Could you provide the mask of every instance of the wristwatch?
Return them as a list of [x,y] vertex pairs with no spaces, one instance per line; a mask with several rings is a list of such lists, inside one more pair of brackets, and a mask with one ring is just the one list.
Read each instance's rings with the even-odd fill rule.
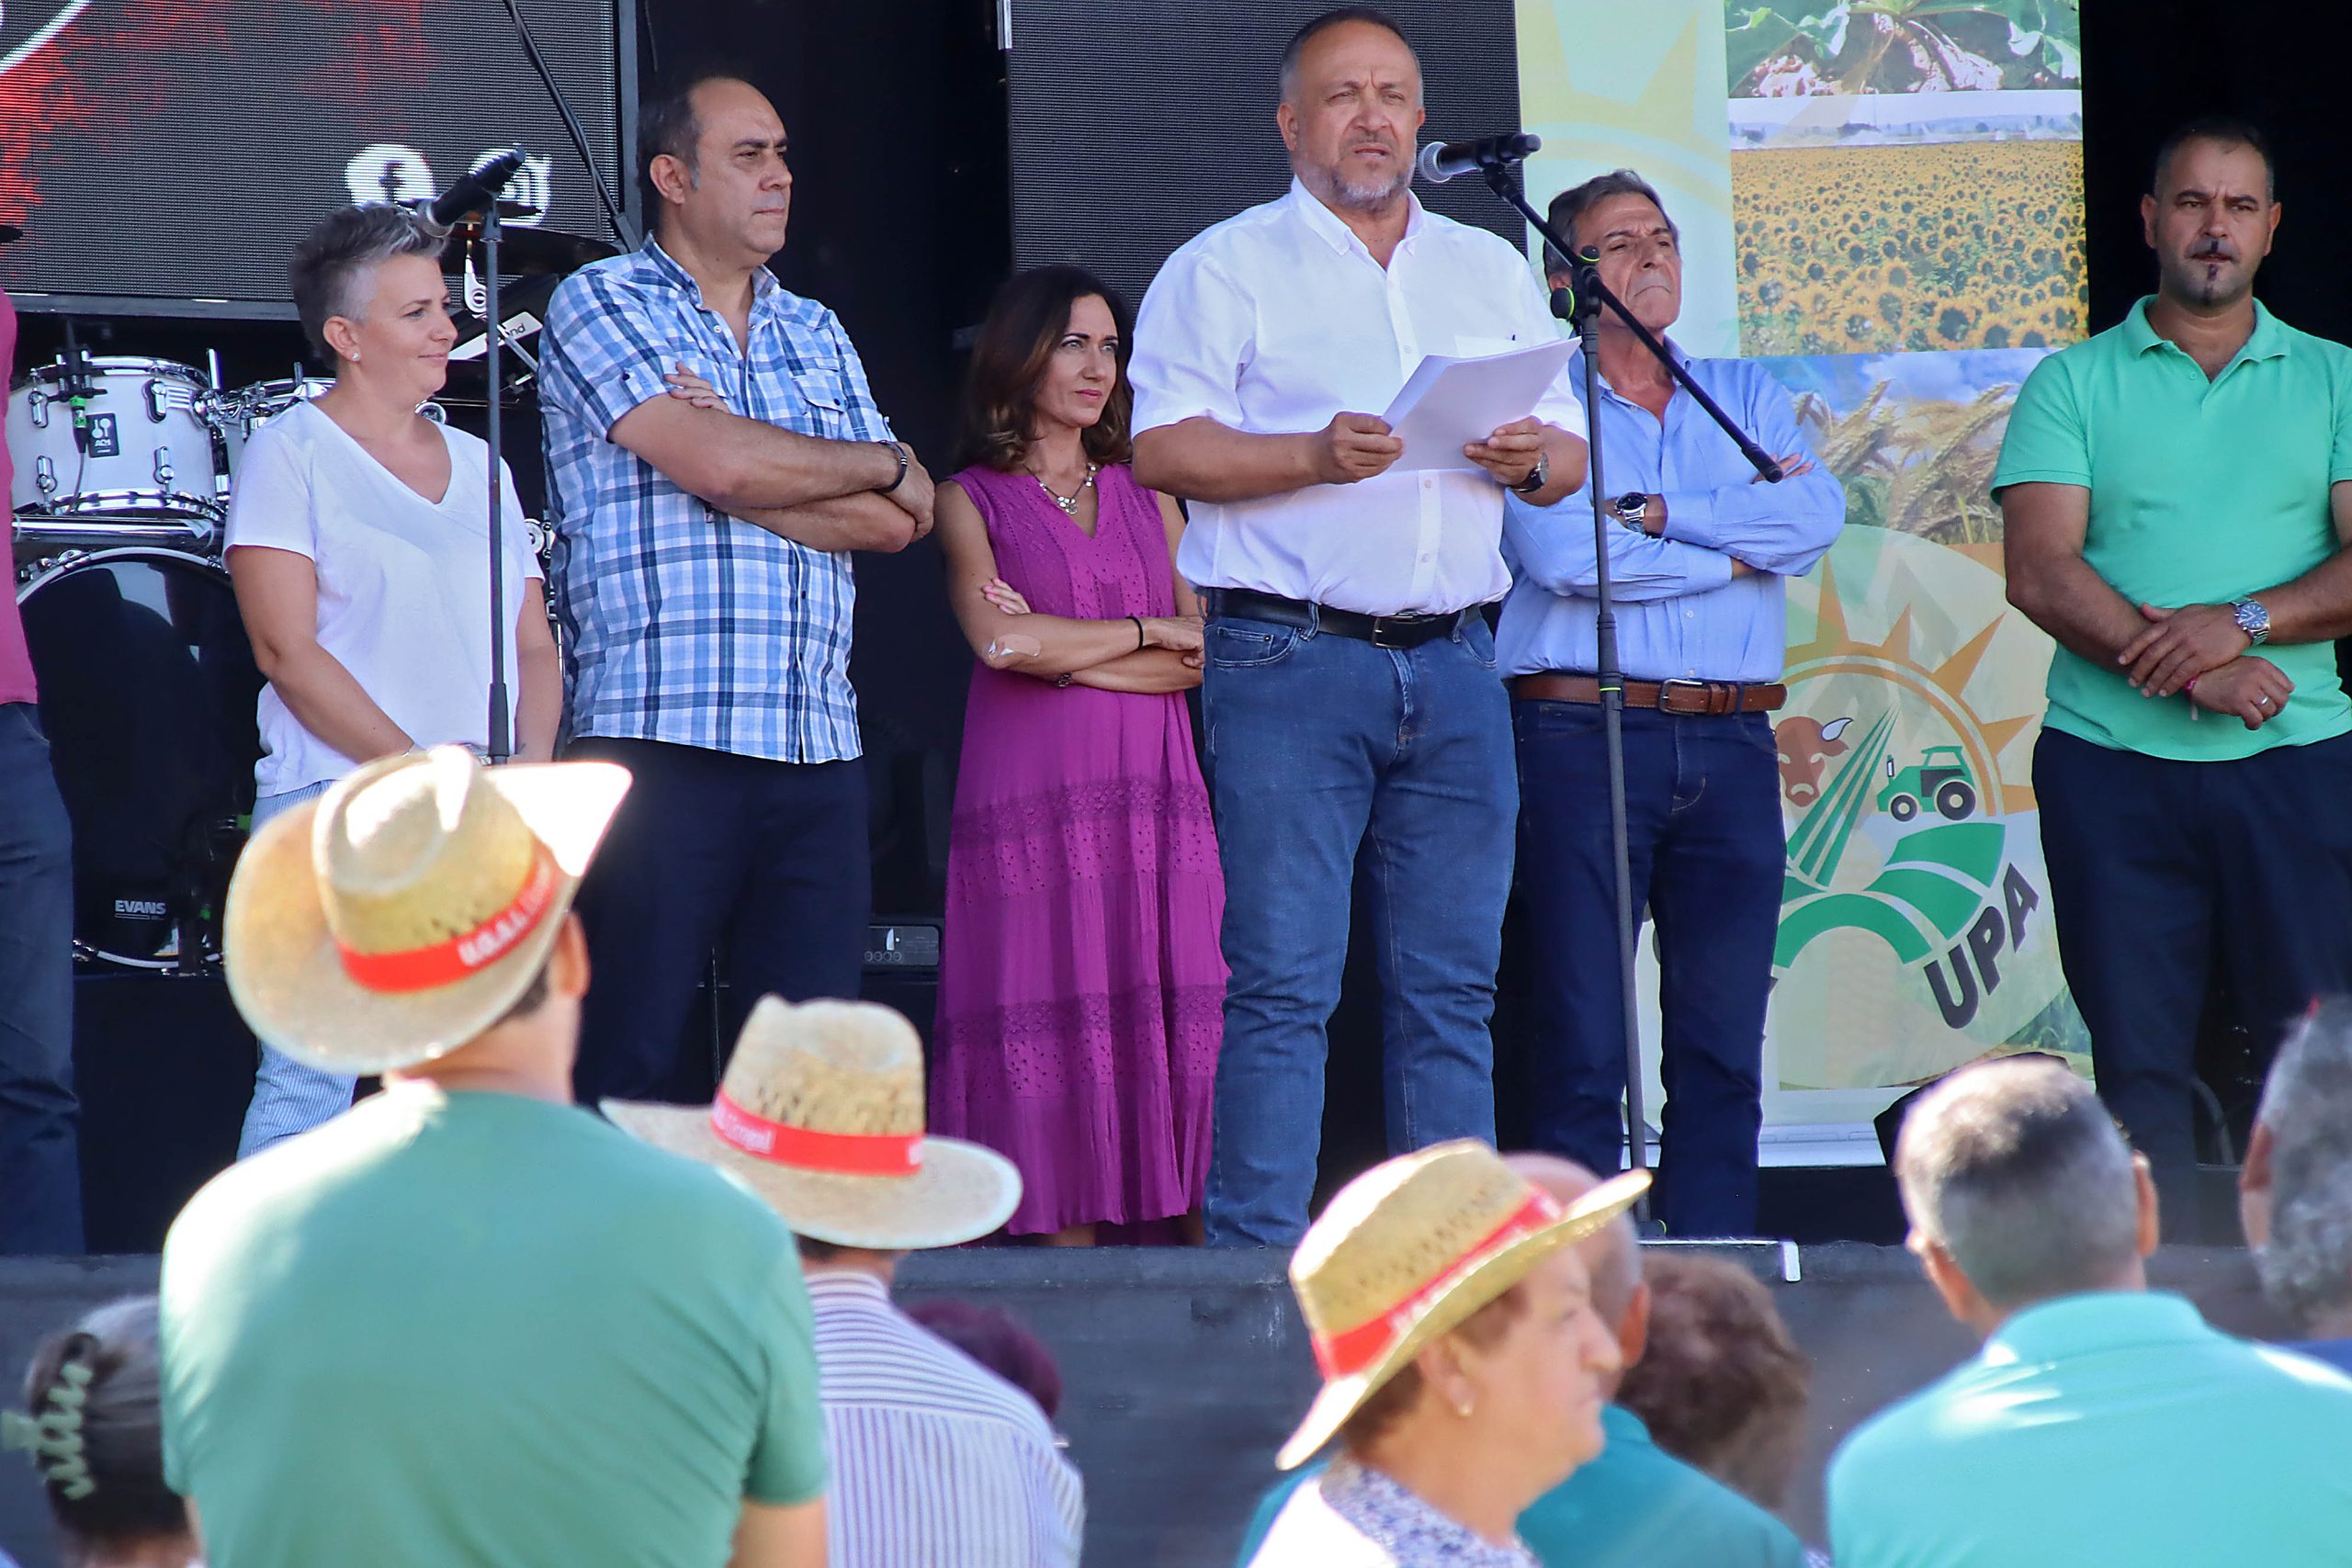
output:
[[1527,479],[1512,487],[1515,492],[1522,494],[1532,494],[1541,491],[1549,481],[1548,453],[1540,451],[1535,465]]
[[2232,602],[2231,608],[2235,626],[2248,637],[2250,646],[2260,646],[2267,640],[2270,630],[2270,613],[2257,599],[2247,598]]
[[1634,532],[1646,532],[1645,525],[1648,498],[1645,492],[1629,492],[1616,498],[1611,506],[1614,516],[1621,525]]

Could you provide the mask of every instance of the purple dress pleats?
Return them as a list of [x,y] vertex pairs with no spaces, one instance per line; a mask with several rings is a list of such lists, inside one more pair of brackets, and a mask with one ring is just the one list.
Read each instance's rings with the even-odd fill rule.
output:
[[[1218,945],[1224,895],[1218,852],[1184,695],[1111,693],[974,666],[952,825],[941,976],[930,1096],[931,1130],[997,1148],[1020,1167],[1025,1191],[1007,1230],[1042,1234],[1085,1223],[1134,1225],[1183,1214],[1200,1206],[1208,1160],[1214,1081],[1227,970]],[[970,468],[955,476],[984,517],[999,572],[1038,614],[1096,620],[1174,614],[1174,581],[1161,517],[1153,498],[1122,465],[1099,473],[1097,530],[1091,539],[1029,476]]]

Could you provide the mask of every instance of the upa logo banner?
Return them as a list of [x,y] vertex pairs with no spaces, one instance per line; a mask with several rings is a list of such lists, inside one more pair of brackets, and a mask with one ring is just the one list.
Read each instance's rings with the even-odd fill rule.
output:
[[2061,974],[2030,771],[2051,644],[2007,605],[1996,544],[1954,547],[1891,528],[1850,525],[1816,574],[1790,585],[1789,703],[1775,722],[1789,846],[1769,1027],[1770,1066],[1781,1095],[1828,1095],[1851,1113],[1993,1050],[2035,1048],[2082,1055],[2088,1046]]

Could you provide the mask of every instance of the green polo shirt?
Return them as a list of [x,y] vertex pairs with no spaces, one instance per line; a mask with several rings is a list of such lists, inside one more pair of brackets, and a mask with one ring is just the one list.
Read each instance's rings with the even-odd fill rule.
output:
[[[2338,548],[2328,503],[2331,483],[2352,479],[2352,349],[2286,326],[2257,303],[2255,332],[2219,375],[2210,379],[2189,355],[2150,328],[2143,298],[2119,325],[2042,360],[2028,377],[2012,412],[1991,489],[2044,481],[2088,488],[2091,497],[2085,560],[2128,600],[2164,607],[2229,602],[2296,580]],[[2265,646],[2259,650],[2296,685],[2284,711],[2254,732],[2228,716],[2195,710],[2186,697],[2143,698],[2118,666],[2104,667],[2060,647],[2050,665],[2048,726],[2098,744],[2178,761],[2230,761],[2278,746],[2308,744],[2352,731],[2352,708],[2337,673],[2332,643]]]
[[[1544,1568],[1804,1568],[1804,1551],[1796,1538],[1777,1517],[1704,1473],[1658,1449],[1640,1417],[1613,1403],[1603,1408],[1603,1452],[1530,1506],[1518,1519],[1518,1533]],[[1292,1494],[1324,1467],[1318,1465],[1290,1475],[1265,1495],[1251,1521],[1238,1562],[1245,1568]]]
[[745,1501],[797,1505],[822,1493],[828,1470],[810,1308],[792,1235],[763,1202],[729,1176],[641,1144],[582,1110],[497,1092],[454,1092],[410,1082],[227,1170],[197,1193],[169,1230],[160,1286],[164,1464],[167,1483],[197,1505],[212,1568],[708,1568],[726,1562]]
[[2352,1381],[2312,1359],[2217,1333],[2188,1302],[2168,1292],[2088,1292],[2035,1305],[2010,1317],[1974,1357],[1939,1382],[1871,1419],[1840,1446],[1826,1476],[1832,1557],[1839,1568],[2206,1568],[2218,1564],[2352,1564]]

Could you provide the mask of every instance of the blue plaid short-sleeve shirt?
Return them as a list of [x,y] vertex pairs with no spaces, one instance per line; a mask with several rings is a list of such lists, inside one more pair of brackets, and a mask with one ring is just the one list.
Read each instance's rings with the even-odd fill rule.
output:
[[854,590],[849,554],[812,549],[718,512],[608,436],[628,412],[665,392],[662,377],[679,364],[713,383],[732,412],[812,436],[842,440],[889,439],[857,355],[831,310],[785,290],[764,268],[756,275],[748,350],[741,349],[722,316],[704,305],[695,280],[650,238],[639,251],[590,265],[568,278],[552,296],[542,340],[542,404],[555,550],[550,580],[566,633],[566,706],[572,736],[653,739],[776,761],[820,763],[860,755],[856,706],[848,674]]

